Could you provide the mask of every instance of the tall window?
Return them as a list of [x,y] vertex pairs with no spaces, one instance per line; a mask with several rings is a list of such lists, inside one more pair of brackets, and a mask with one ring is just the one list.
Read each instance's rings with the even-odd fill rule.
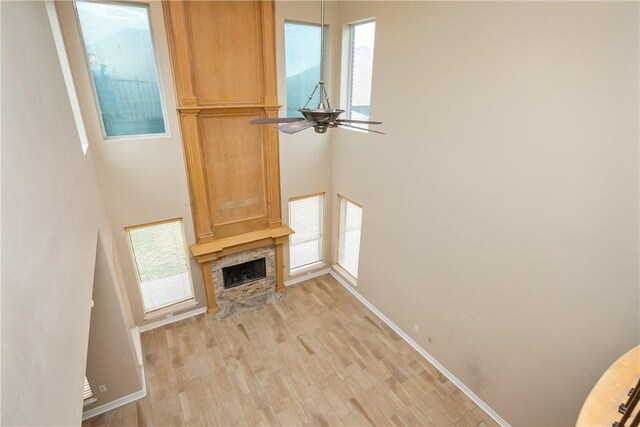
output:
[[340,201],[339,224],[338,257],[338,264],[356,279],[357,279],[359,258],[362,219],[362,207],[359,205],[339,195]]
[[[285,22],[285,62],[287,97],[287,117],[303,116],[297,111],[306,104],[309,96],[320,79],[321,55],[321,38],[320,25]],[[309,103],[312,108],[316,107],[319,101],[319,96],[317,92]]]
[[350,25],[350,45],[348,71],[347,117],[351,119],[369,120],[373,64],[374,45],[375,33],[375,20],[362,23],[354,24]]
[[179,303],[193,300],[194,296],[190,278],[184,233],[181,218],[152,224],[126,228],[129,240],[145,312],[147,314],[153,311]]
[[158,76],[150,24],[148,6],[136,4],[102,3],[86,1],[76,1],[76,7],[89,68],[102,120],[105,137],[117,137],[137,135],[164,134],[166,131],[158,81]]
[[318,194],[293,198],[289,200],[289,224],[295,233],[290,236],[290,268],[292,272],[296,269],[318,262],[322,260],[323,209],[324,199],[324,194]]

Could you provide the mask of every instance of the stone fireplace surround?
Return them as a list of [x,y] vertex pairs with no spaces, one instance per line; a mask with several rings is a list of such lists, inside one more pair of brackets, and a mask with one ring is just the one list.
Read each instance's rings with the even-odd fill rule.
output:
[[[241,311],[268,303],[283,295],[276,293],[276,266],[275,245],[270,245],[225,256],[212,262],[211,272],[215,289],[216,298],[219,311],[214,315],[218,318],[223,318]],[[224,289],[223,268],[240,264],[262,258],[266,259],[266,277],[228,289]]]
[[[206,243],[199,243],[191,246],[191,251],[201,266],[207,300],[207,314],[215,314],[219,312],[218,299],[217,293],[228,291],[224,290],[222,268],[235,262],[240,263],[251,260],[251,255],[246,254],[262,250],[268,251],[268,257],[262,256],[266,259],[271,276],[267,275],[266,280],[270,280],[275,275],[275,291],[276,295],[284,293],[284,275],[283,244],[288,240],[288,236],[293,233],[292,229],[284,224],[274,227],[236,235],[214,239]],[[241,304],[234,298],[232,306],[236,307],[227,307],[221,317],[237,311],[243,304],[246,309],[248,304],[256,304],[260,298],[264,298],[263,304],[269,301],[270,297],[258,296],[256,292],[247,288],[251,301]],[[214,273],[214,263],[217,267],[218,273]],[[228,299],[221,299],[227,305]],[[244,290],[243,285],[238,287]]]

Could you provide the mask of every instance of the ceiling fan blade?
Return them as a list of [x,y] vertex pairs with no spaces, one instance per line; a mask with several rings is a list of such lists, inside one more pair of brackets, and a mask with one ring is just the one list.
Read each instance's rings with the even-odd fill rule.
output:
[[301,117],[296,117],[294,118],[263,118],[255,119],[250,122],[250,124],[267,124],[288,123],[302,121],[305,119]]
[[337,124],[340,126],[347,127],[360,130],[367,132],[371,132],[380,134],[385,135],[387,135],[384,133],[379,131],[363,128],[349,125],[341,123]]
[[255,119],[250,122],[252,124],[273,124],[288,123],[292,123],[306,120],[302,117],[287,117],[283,118],[267,118]]
[[351,123],[370,124],[382,124],[382,122],[374,121],[353,120],[351,119],[337,119],[336,122],[341,123]]
[[284,133],[291,134],[307,129],[316,125],[316,122],[304,121],[297,121],[297,122],[281,124],[282,125],[277,126],[277,129]]

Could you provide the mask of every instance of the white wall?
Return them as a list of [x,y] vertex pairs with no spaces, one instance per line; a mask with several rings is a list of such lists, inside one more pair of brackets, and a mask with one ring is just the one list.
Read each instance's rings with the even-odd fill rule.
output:
[[[124,227],[181,217],[183,220],[187,244],[195,244],[195,238],[189,199],[186,173],[167,42],[161,2],[149,2],[151,23],[160,77],[162,98],[166,112],[166,124],[169,136],[135,138],[103,139],[99,118],[73,8],[72,2],[57,2],[57,7],[68,53],[91,146],[94,151],[100,185],[114,233],[115,249],[119,260],[127,298],[130,303],[135,325],[145,325],[143,306]],[[198,307],[206,307],[206,302],[200,266],[189,251],[192,282]]]
[[[142,387],[142,373],[139,366],[132,340],[129,326],[125,321],[124,306],[115,274],[108,255],[110,251],[106,244],[104,235],[100,233],[98,240],[93,287],[93,298],[94,304],[91,313],[86,372],[96,400],[93,404],[83,407],[85,411],[107,404],[113,401],[140,391]],[[99,385],[106,385],[106,392],[100,392]]]
[[[358,291],[408,333],[509,422],[515,425],[572,425],[589,390],[608,365],[639,341],[638,206],[638,62],[638,3],[581,2],[340,2],[339,16],[342,23],[377,17],[371,118],[384,120],[385,137],[340,130],[334,132],[333,191],[350,197],[364,205]],[[420,325],[419,333],[413,333],[414,322]]]
[[[83,380],[86,360],[98,228],[110,235],[96,179],[91,150],[84,156],[75,124],[44,2],[1,2],[2,72],[2,195],[3,201],[2,230],[2,399],[0,423],[4,425],[79,425],[81,421]],[[124,319],[112,318],[112,325],[118,325]]]

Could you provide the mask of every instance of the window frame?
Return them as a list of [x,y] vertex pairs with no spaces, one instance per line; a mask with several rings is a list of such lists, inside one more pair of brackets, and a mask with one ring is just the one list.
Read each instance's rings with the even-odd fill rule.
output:
[[[358,273],[357,271],[355,276],[344,267],[340,262],[340,238],[342,227],[342,208],[341,210],[342,200],[343,200],[352,204],[358,207],[362,210],[362,215],[363,217],[364,210],[363,205],[337,192],[338,200],[338,216],[336,255],[336,266],[339,267],[339,270],[347,275],[346,278],[355,286],[357,286]],[[360,249],[359,247],[358,256],[358,271],[360,266],[359,260],[360,254]],[[362,218],[361,219],[360,230],[362,234]],[[361,244],[361,238],[360,241]]]
[[[151,9],[151,4],[147,2],[123,0],[112,1],[108,0],[71,0],[75,23],[77,27],[79,37],[83,56],[84,70],[87,74],[91,89],[94,106],[96,110],[98,120],[103,141],[112,140],[126,140],[143,139],[166,138],[170,137],[169,121],[165,98],[166,94],[163,86],[162,77],[158,55],[158,45],[152,22]],[[95,82],[88,59],[88,53],[77,7],[77,3],[88,3],[134,7],[141,7],[146,9],[153,57],[155,67],[156,81],[165,131],[164,133],[125,135],[108,136],[106,131],[96,87]]]
[[[371,23],[377,23],[375,16],[361,20],[352,22],[345,25],[346,43],[343,43],[346,53],[343,63],[346,68],[345,82],[344,91],[345,95],[343,97],[345,108],[345,119],[351,119],[352,107],[351,103],[352,99],[353,77],[352,69],[353,67],[353,53],[354,31],[355,27]],[[369,91],[371,96],[373,85],[373,60],[372,58],[371,76],[372,74],[371,84]],[[350,128],[342,128],[345,129],[360,132],[365,132],[361,130]],[[375,31],[374,34],[374,48],[373,55],[375,58]],[[368,129],[369,125],[365,124],[360,126]]]
[[[283,106],[286,113],[289,109],[288,100],[288,92],[286,68],[287,59],[286,52],[286,25],[288,24],[317,27],[321,27],[321,22],[315,22],[303,21],[292,19],[284,19],[283,32],[283,42],[284,50],[283,48],[284,70],[284,94],[285,102]],[[329,59],[330,33],[329,28],[329,24],[325,23],[324,25],[325,63],[322,62],[322,50],[320,53],[320,58],[321,68],[323,65],[325,77],[327,76],[328,63]],[[296,111],[300,118],[304,116],[296,110]],[[313,90],[313,86],[309,90],[309,95]],[[311,108],[315,108],[317,105],[310,105]],[[300,108],[304,107],[303,103]],[[320,75],[322,76],[322,69]]]
[[[190,263],[190,258],[186,236],[184,229],[184,222],[183,217],[179,217],[157,221],[125,227],[124,229],[132,263],[136,280],[139,297],[144,317],[144,321],[178,311],[193,307],[198,304],[195,293]],[[186,265],[187,273],[189,279],[192,297],[150,310],[146,310],[144,302],[143,292],[142,292],[140,276],[133,246],[129,232],[131,230],[154,226],[171,222],[179,222],[181,229],[184,245],[184,249],[187,261]]]
[[319,192],[310,194],[292,197],[288,199],[288,214],[289,222],[291,222],[291,202],[316,197],[321,197],[319,220],[319,243],[318,241],[320,259],[309,263],[292,268],[291,265],[291,239],[293,235],[289,235],[289,275],[292,276],[302,273],[319,266],[324,266],[324,247],[325,241],[324,236],[325,232],[324,228],[325,224],[325,192]]

